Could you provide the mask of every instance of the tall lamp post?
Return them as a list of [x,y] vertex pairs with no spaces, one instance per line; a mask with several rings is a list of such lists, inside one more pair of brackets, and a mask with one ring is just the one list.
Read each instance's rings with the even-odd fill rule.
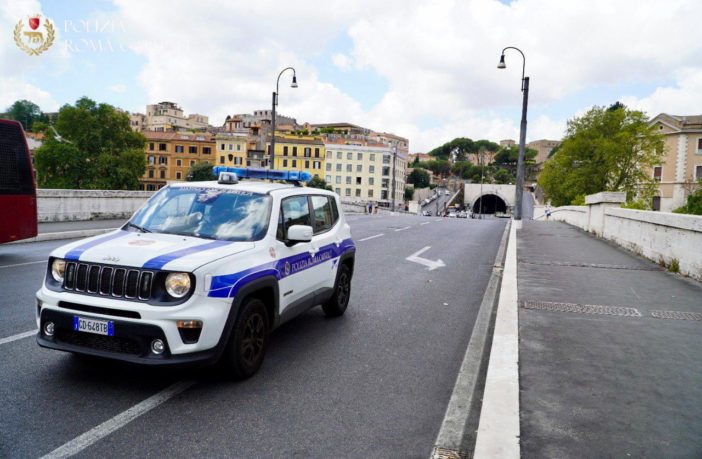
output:
[[529,77],[525,77],[525,57],[523,52],[519,49],[515,47],[505,47],[502,52],[497,68],[502,69],[506,69],[505,58],[505,51],[509,49],[516,50],[521,54],[523,59],[522,80],[521,90],[523,94],[523,98],[522,115],[520,129],[519,151],[518,158],[516,183],[514,219],[518,221],[522,220],[522,202],[524,179],[525,144],[527,123],[527,112],[529,85]]
[[482,219],[483,205],[483,193],[484,171],[484,148],[479,149],[479,161],[481,168],[481,177],[480,196],[479,215],[479,219]]
[[285,71],[289,70],[293,70],[293,75],[292,79],[291,88],[296,88],[298,87],[296,79],[296,70],[292,67],[287,67],[280,72],[277,79],[276,86],[276,91],[272,95],[272,118],[271,122],[272,126],[270,147],[271,149],[269,156],[270,160],[270,169],[274,169],[275,145],[276,116],[276,107],[278,103],[279,84],[280,78]]
[[396,182],[395,176],[396,174],[396,162],[397,150],[397,146],[393,146],[393,150],[392,177],[392,210],[394,213],[395,209],[395,198],[396,190],[395,192]]

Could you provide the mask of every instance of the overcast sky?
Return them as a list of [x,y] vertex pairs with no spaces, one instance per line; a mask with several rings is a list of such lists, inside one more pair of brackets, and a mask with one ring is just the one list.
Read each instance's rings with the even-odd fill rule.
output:
[[[19,98],[30,99],[49,112],[84,95],[128,110],[143,112],[146,104],[165,100],[178,102],[186,112],[208,115],[212,125],[222,125],[225,115],[269,108],[277,74],[284,66],[296,67],[299,89],[289,88],[290,73],[282,77],[278,112],[311,123],[346,121],[409,137],[411,152],[426,151],[457,136],[495,140],[518,137],[521,102],[520,82],[522,63],[519,53],[507,52],[507,70],[495,68],[504,46],[519,46],[527,56],[526,73],[531,79],[528,140],[561,138],[567,120],[593,106],[622,101],[653,116],[661,112],[683,115],[702,114],[702,0],[514,0],[416,1],[412,0],[242,1],[72,1],[0,0],[0,111]],[[39,56],[28,56],[16,47],[12,32],[16,24],[38,13],[54,22],[57,34],[53,47]]]

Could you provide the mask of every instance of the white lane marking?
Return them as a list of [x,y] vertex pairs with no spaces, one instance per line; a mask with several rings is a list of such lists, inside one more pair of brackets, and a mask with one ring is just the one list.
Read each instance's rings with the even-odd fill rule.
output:
[[188,389],[195,384],[195,381],[181,381],[172,385],[128,409],[59,447],[53,451],[42,457],[42,459],[51,459],[66,458],[77,454],[86,448],[124,426],[130,422],[184,391]]
[[410,228],[410,226],[408,226],[401,228],[393,230],[396,232],[402,231],[406,230]]
[[0,269],[5,268],[9,268],[13,267],[29,265],[43,263],[47,263],[47,260],[41,260],[39,261],[29,262],[14,264],[10,265],[6,265],[0,266]]
[[15,341],[21,339],[28,337],[33,336],[37,334],[38,330],[35,330],[37,329],[25,332],[4,338],[0,338],[0,345]]
[[430,223],[432,223],[428,221],[426,222],[420,223],[420,227],[422,225],[425,225]]
[[407,257],[406,260],[417,263],[423,265],[427,267],[429,271],[436,269],[440,267],[445,267],[445,264],[440,258],[435,261],[420,257],[420,255],[431,248],[430,246],[427,246],[422,249]]
[[438,222],[442,221],[442,219],[440,218],[433,221]]
[[361,242],[376,238],[384,236],[384,233],[381,233],[376,235],[367,237],[359,240],[359,242]]
[[520,458],[519,379],[518,311],[517,248],[516,225],[512,224],[510,232],[494,327],[494,333],[487,371],[474,457]]

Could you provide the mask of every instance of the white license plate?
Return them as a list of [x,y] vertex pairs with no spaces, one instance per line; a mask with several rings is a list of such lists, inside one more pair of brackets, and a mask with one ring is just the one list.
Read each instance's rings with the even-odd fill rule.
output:
[[85,332],[109,336],[114,336],[114,321],[99,320],[75,316],[73,318],[73,331]]

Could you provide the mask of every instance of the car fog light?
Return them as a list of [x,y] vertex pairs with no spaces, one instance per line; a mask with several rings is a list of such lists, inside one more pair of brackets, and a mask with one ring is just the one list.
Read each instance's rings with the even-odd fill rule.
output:
[[159,339],[154,339],[151,344],[151,349],[154,354],[159,355],[163,353],[165,348],[163,341]]
[[46,322],[44,325],[44,334],[48,336],[53,336],[55,331],[55,326],[53,322]]

